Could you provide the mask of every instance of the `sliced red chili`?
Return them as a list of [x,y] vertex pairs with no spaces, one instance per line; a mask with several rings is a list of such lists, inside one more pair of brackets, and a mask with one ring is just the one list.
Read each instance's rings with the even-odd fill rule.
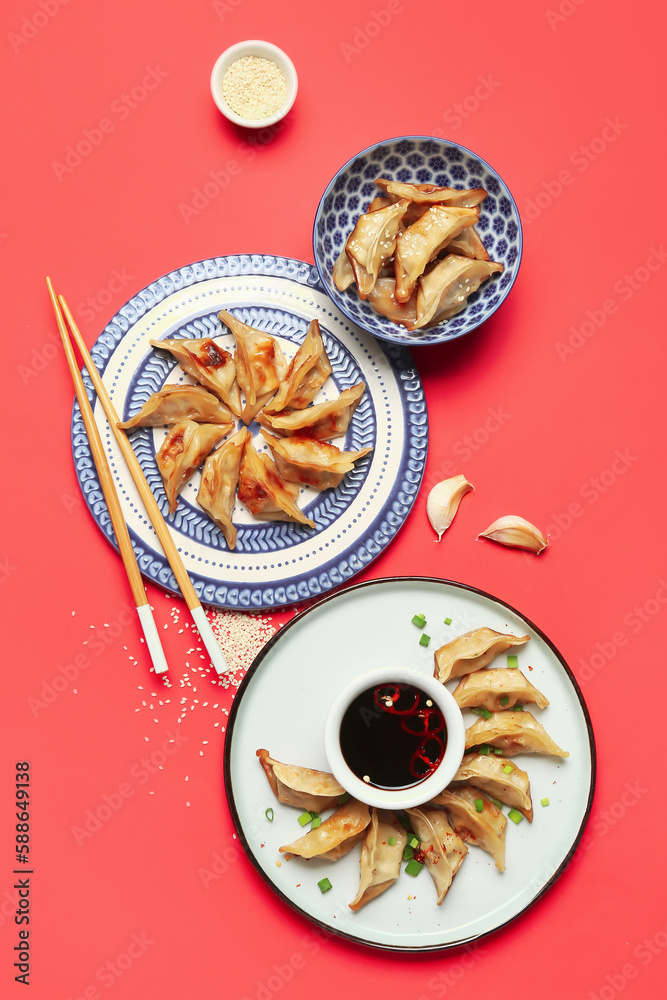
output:
[[410,771],[413,776],[418,778],[422,778],[427,776],[434,772],[440,763],[444,755],[444,744],[442,740],[438,735],[432,734],[427,737],[413,755],[410,764]]
[[[398,715],[410,715],[414,713],[419,703],[420,695],[416,689],[406,691],[401,689],[400,685],[388,685],[375,689],[374,694],[374,701],[378,708],[391,714]],[[406,695],[409,695],[412,701],[408,700],[408,704],[399,706],[402,695],[404,700]]]
[[445,725],[444,718],[439,709],[425,708],[417,711],[401,720],[401,725],[404,730],[414,735],[420,735],[437,733],[443,730]]

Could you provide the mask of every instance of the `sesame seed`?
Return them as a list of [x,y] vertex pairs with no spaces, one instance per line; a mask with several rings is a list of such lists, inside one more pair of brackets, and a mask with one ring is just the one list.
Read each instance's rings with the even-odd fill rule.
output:
[[248,120],[257,121],[270,117],[276,113],[284,103],[287,95],[287,82],[279,67],[272,60],[256,56],[244,56],[231,63],[224,75],[222,83],[222,95],[229,108],[236,114]]

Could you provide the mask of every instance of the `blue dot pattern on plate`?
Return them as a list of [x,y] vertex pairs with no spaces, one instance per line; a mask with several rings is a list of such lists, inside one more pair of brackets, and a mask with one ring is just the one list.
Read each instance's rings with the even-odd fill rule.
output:
[[[165,275],[134,296],[111,320],[92,348],[92,356],[115,400],[121,420],[137,412],[150,395],[178,376],[175,360],[167,353],[148,348],[147,337],[155,338],[154,326],[162,322],[162,337],[197,338],[225,333],[216,313],[223,306],[243,321],[299,345],[313,313],[318,314],[324,342],[333,368],[332,380],[337,393],[363,380],[369,384],[346,433],[344,449],[374,448],[373,453],[361,459],[336,489],[319,492],[303,508],[318,524],[315,530],[286,522],[238,523],[237,547],[230,552],[219,529],[183,492],[176,512],[170,515],[155,458],[153,428],[138,429],[130,438],[149,484],[172,531],[200,600],[221,607],[250,610],[275,608],[318,596],[350,579],[383,551],[403,524],[416,498],[423,476],[428,436],[428,422],[422,387],[408,351],[394,344],[379,344],[345,319],[326,298],[313,265],[269,255],[239,255],[198,262]],[[177,591],[176,581],[139,502],[131,497],[128,471],[115,458],[112,434],[106,423],[102,438],[128,523],[141,573],[168,590]],[[72,443],[75,467],[85,501],[107,540],[116,542],[77,404],[72,416]],[[280,279],[280,292],[265,290],[261,278]],[[100,405],[86,375],[87,392],[97,413]],[[388,478],[385,467],[392,463],[395,471]]]
[[[316,265],[326,292],[347,317],[378,338],[414,346],[438,343],[457,338],[470,332],[490,317],[509,293],[519,268],[522,246],[521,224],[517,207],[506,185],[491,167],[469,150],[445,140],[416,136],[389,140],[360,153],[337,173],[323,195],[315,218],[313,242]],[[471,295],[464,310],[449,320],[432,327],[410,333],[403,327],[380,315],[369,302],[360,300],[354,285],[342,293],[334,285],[332,276],[333,266],[359,215],[366,210],[373,197],[383,192],[371,182],[377,177],[416,183],[428,183],[460,189],[484,187],[489,196],[481,203],[479,229],[490,258],[505,265],[502,275],[495,275],[483,283],[478,291]]]

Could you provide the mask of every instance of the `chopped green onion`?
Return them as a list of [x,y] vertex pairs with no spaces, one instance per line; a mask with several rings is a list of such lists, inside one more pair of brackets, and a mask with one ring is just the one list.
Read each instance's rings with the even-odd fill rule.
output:
[[507,667],[510,669],[514,669],[518,668],[518,657],[514,654],[510,654],[507,658]]
[[523,819],[522,814],[513,808],[508,811],[508,817],[516,824],[520,823]]
[[472,708],[471,711],[475,714],[486,719],[491,718],[491,713],[488,709],[481,707],[476,708]]
[[414,854],[414,850],[409,844],[405,846],[403,853],[403,859],[407,861],[413,857]]
[[488,744],[484,744],[479,747],[479,754],[484,755],[489,755],[491,748],[492,747]]
[[491,800],[498,810],[502,812],[503,804],[500,800],[495,798],[491,798]]
[[395,846],[396,842],[396,838],[393,836],[388,837],[388,842],[389,846]]
[[484,804],[483,799],[479,798],[481,799],[475,799],[475,807],[477,812],[482,812],[484,808]]
[[513,706],[513,710],[516,712],[525,710],[523,704],[518,703]]
[[322,879],[317,883],[319,889],[323,893],[327,891],[332,888],[332,884],[329,879],[326,877]]
[[346,803],[349,799],[349,793],[345,792],[339,796],[338,799],[338,804],[342,804]]
[[544,807],[549,806],[550,802],[548,797],[546,797],[541,799],[541,805]]
[[509,774],[512,772],[513,768],[510,764],[507,764],[503,766],[503,772],[507,774]]
[[503,752],[502,748],[493,748],[493,752],[495,755],[502,756]]
[[406,831],[410,830],[410,818],[402,814],[398,816],[399,821]]
[[415,849],[419,846],[420,842],[419,838],[414,834],[408,838],[408,842],[409,846]]
[[423,864],[417,861],[413,858],[411,858],[405,868],[406,874],[413,876],[417,876],[423,868]]
[[271,822],[274,820],[274,812],[273,808],[270,807],[265,810],[265,815],[267,819]]
[[413,624],[414,624],[420,628],[424,627],[426,623],[426,617],[422,614],[415,614],[411,620]]
[[322,821],[320,816],[315,816],[312,821],[311,826],[311,830],[318,828],[321,825]]
[[500,705],[502,706],[506,705],[509,701],[509,695],[506,695],[500,699]]
[[449,625],[451,625],[452,621],[452,619],[450,618],[445,618],[444,620],[444,624]]
[[314,816],[308,811],[303,813],[298,817],[298,821],[302,827],[311,822]]
[[423,633],[420,638],[419,642],[420,646],[426,647],[430,644],[431,637],[424,633]]

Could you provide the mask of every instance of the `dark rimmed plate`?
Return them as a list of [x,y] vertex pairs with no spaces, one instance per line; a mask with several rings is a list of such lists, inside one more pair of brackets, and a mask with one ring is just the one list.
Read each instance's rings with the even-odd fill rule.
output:
[[[554,882],[569,862],[584,830],[592,802],[595,780],[595,747],[590,718],[574,676],[555,646],[535,625],[499,599],[463,584],[429,578],[410,577],[375,580],[346,588],[305,611],[280,630],[253,663],[234,701],[225,744],[225,782],[229,804],[238,834],[253,865],[281,899],[308,920],[355,943],[396,951],[425,952],[457,947],[499,929],[526,911]],[[323,721],[335,694],[359,673],[392,664],[410,666],[432,674],[434,649],[457,635],[485,625],[501,631],[532,635],[530,642],[516,650],[522,670],[550,701],[549,708],[534,713],[559,745],[570,752],[568,760],[531,754],[513,758],[530,776],[535,815],[533,823],[508,824],[506,871],[499,874],[489,854],[472,846],[441,907],[437,907],[434,887],[427,870],[414,879],[404,873],[389,890],[354,914],[347,906],[358,890],[358,849],[336,862],[285,860],[277,848],[303,833],[297,821],[298,811],[276,803],[255,753],[262,746],[279,760],[328,770],[322,743]],[[430,648],[419,646],[420,631],[410,621],[417,611],[427,617]],[[326,875],[334,887],[323,895],[316,883]],[[274,822],[266,820],[265,809],[273,807]],[[539,805],[548,796],[549,807]]]

